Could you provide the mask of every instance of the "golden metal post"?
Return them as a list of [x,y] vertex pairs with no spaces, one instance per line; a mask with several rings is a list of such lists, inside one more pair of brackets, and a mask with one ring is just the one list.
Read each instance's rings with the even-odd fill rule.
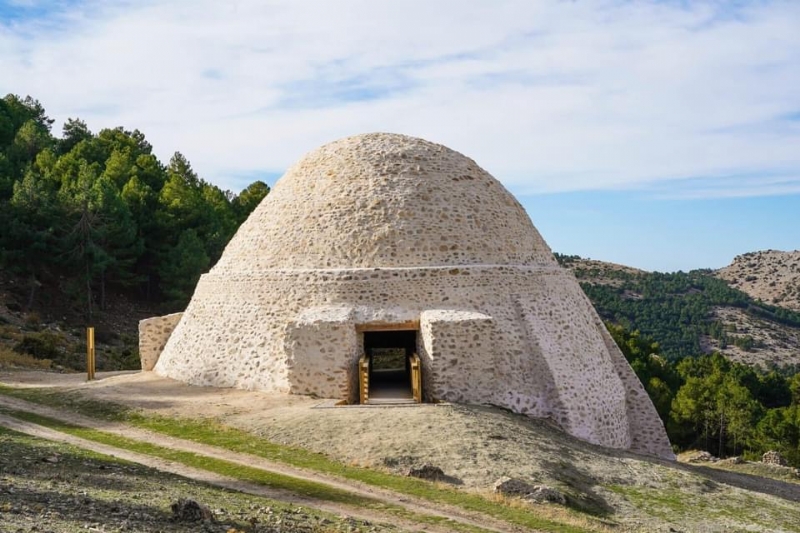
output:
[[87,379],[92,381],[95,377],[95,348],[94,327],[87,327]]
[[369,358],[365,355],[360,358],[358,366],[359,384],[359,400],[360,404],[367,404],[369,399]]
[[411,359],[411,379],[412,395],[415,402],[420,403],[422,402],[422,391],[421,368],[421,362],[417,354],[413,353]]

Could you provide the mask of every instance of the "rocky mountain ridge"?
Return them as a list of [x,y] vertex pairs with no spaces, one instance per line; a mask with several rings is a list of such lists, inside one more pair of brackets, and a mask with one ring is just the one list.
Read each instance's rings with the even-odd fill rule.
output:
[[648,272],[618,264],[557,254],[560,263],[572,271],[604,320],[638,330],[659,342],[665,355],[676,358],[717,351],[734,361],[764,368],[796,367],[800,364],[800,252],[765,251],[739,255],[730,266],[716,271],[710,270],[670,273]]
[[800,250],[788,251],[766,250],[747,253],[735,257],[730,265],[714,272],[715,276],[727,281],[733,287],[746,293],[756,299],[800,312]]

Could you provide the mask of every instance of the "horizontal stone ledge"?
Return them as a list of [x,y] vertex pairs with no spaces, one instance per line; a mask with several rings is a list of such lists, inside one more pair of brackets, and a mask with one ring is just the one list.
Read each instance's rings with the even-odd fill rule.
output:
[[559,266],[519,265],[482,265],[452,265],[417,267],[388,267],[341,269],[270,269],[234,272],[227,271],[219,272],[212,271],[203,275],[201,279],[211,281],[243,281],[261,279],[296,277],[303,276],[317,278],[323,278],[327,277],[331,280],[342,281],[367,281],[371,279],[384,278],[395,275],[406,277],[410,274],[421,274],[434,277],[443,277],[455,275],[528,275],[532,274],[553,275],[567,275],[567,271]]

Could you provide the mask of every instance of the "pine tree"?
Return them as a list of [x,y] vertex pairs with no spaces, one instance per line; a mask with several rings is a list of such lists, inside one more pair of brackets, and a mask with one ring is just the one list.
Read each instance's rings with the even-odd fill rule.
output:
[[169,303],[179,307],[183,306],[190,296],[202,273],[208,268],[209,259],[205,252],[203,244],[194,230],[188,229],[180,235],[177,245],[168,252],[166,260],[162,262],[160,273],[163,292]]

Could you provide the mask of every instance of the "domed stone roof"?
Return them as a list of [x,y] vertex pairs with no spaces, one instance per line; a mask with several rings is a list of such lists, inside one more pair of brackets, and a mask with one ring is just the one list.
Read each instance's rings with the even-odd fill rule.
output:
[[309,269],[442,266],[449,265],[554,265],[552,254],[519,203],[497,180],[464,155],[438,144],[399,134],[372,133],[349,137],[325,145],[311,152],[286,172],[267,197],[242,226],[214,269],[214,273],[286,269]]

